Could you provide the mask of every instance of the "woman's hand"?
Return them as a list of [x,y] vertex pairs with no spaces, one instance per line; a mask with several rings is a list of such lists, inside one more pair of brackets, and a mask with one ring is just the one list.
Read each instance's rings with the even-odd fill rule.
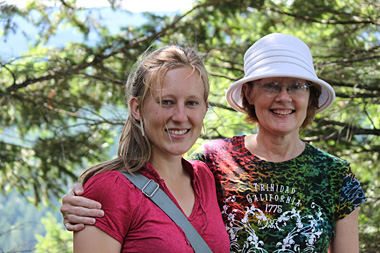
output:
[[62,199],[62,205],[60,209],[63,216],[63,222],[65,226],[68,231],[79,231],[83,229],[85,225],[92,225],[96,222],[95,218],[104,216],[104,212],[101,209],[101,204],[98,202],[81,196],[84,190],[81,184],[77,183],[70,192],[64,195]]

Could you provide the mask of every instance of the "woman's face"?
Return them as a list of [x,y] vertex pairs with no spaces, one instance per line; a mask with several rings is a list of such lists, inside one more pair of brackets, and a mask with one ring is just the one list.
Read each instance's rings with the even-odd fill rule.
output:
[[309,88],[306,81],[302,79],[283,77],[279,77],[277,78],[266,78],[256,81],[255,82],[252,89],[245,88],[245,95],[249,103],[255,107],[255,111],[258,119],[259,131],[261,132],[265,131],[271,134],[283,136],[290,134],[294,134],[298,135],[300,127],[304,121],[306,116],[309,103]]
[[204,84],[200,76],[199,72],[188,67],[169,70],[163,81],[163,85],[162,90],[158,85],[153,87],[147,97],[143,109],[143,116],[145,132],[152,145],[152,153],[153,157],[160,155],[181,155],[187,152],[193,145],[199,136],[201,132],[204,117],[207,111],[208,105],[205,100],[204,93]]

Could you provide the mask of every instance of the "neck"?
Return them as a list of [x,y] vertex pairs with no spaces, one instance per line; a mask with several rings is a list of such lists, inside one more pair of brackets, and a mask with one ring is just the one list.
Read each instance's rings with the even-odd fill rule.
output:
[[264,134],[260,132],[256,135],[247,136],[245,140],[245,144],[248,150],[253,154],[264,160],[275,162],[280,162],[289,160],[294,158],[300,155],[303,151],[305,147],[305,143],[300,140],[298,132],[288,135],[281,136],[277,135],[269,134]]
[[153,166],[162,179],[167,180],[174,180],[184,175],[185,171],[185,170],[182,165],[182,157],[180,156],[164,156],[154,155],[154,153],[153,152],[150,162]]
[[154,152],[150,161],[159,175],[165,182],[165,184],[187,216],[191,215],[194,206],[195,200],[195,196],[192,185],[191,176],[182,166],[182,155],[160,155]]

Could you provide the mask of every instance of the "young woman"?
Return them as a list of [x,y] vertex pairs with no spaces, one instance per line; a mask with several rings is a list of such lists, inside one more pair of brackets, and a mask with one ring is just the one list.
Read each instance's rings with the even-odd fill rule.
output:
[[[232,84],[226,94],[227,102],[236,110],[247,115],[247,120],[258,127],[258,134],[209,141],[205,142],[191,157],[205,162],[214,174],[218,199],[222,214],[230,239],[232,252],[328,252],[359,252],[358,231],[358,207],[366,200],[359,182],[351,170],[349,162],[322,151],[300,139],[299,130],[309,125],[316,114],[325,110],[333,103],[335,96],[333,88],[315,74],[312,57],[308,46],[296,37],[279,33],[266,35],[252,45],[247,51],[244,58],[245,77]],[[63,199],[61,210],[65,219],[66,228],[74,230],[79,229],[84,225],[71,223],[88,223],[91,219],[83,216],[98,215],[99,210],[90,210],[82,207],[94,208],[96,203],[79,197],[70,192]],[[79,194],[81,190],[77,185],[74,190]],[[77,209],[73,205],[79,204],[83,206]]]
[[157,206],[127,179],[121,172],[140,173],[159,184],[159,186],[183,212],[213,252],[229,252],[229,241],[217,203],[214,179],[210,171],[204,163],[199,161],[186,161],[181,156],[190,149],[199,136],[203,125],[203,119],[207,111],[209,87],[207,73],[202,61],[194,51],[188,48],[184,49],[177,46],[169,46],[150,53],[138,66],[136,70],[130,77],[126,85],[129,109],[129,114],[121,136],[117,158],[94,166],[86,170],[80,177],[84,185],[84,196],[100,202],[104,211],[104,216],[96,219],[95,226],[85,226],[83,230],[74,233],[74,252],[194,252],[183,230],[175,223]]

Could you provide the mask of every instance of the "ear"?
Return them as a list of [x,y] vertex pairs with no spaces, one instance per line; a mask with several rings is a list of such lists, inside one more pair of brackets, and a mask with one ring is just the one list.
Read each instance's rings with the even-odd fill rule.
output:
[[206,108],[204,113],[203,118],[205,117],[209,108],[209,103],[207,100],[206,104]]
[[244,83],[242,88],[242,92],[244,96],[250,105],[253,105],[254,99],[254,97],[252,93],[253,85],[249,85],[248,83]]
[[129,101],[129,109],[131,114],[136,120],[141,121],[142,117],[142,115],[140,111],[141,109],[138,101],[136,97],[132,97]]

